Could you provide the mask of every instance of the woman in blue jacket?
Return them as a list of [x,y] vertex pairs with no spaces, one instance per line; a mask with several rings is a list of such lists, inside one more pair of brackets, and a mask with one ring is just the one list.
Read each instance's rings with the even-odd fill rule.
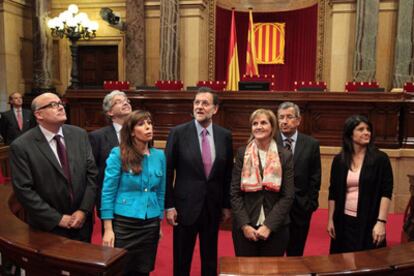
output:
[[126,268],[123,275],[148,275],[154,268],[155,260],[160,232],[160,221],[163,217],[164,207],[166,165],[163,151],[152,148],[153,130],[151,115],[145,111],[133,111],[124,122],[121,132],[121,141],[120,146],[113,149],[108,158],[102,192],[101,216],[104,222],[104,228],[103,245],[128,249]]

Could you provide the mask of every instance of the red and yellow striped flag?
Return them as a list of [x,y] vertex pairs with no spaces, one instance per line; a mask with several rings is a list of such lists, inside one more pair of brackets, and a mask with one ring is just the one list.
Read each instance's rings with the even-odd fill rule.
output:
[[227,65],[227,83],[226,90],[231,91],[237,91],[238,89],[238,83],[240,79],[239,66],[238,62],[237,39],[235,23],[235,13],[233,9],[232,14],[230,36],[229,49]]
[[284,64],[285,33],[285,23],[258,23],[254,24],[256,48],[256,62],[259,64]]
[[259,74],[256,59],[255,35],[254,31],[254,27],[252,10],[250,8],[249,10],[249,16],[248,37],[247,42],[246,63],[246,69],[245,74],[248,75],[257,75]]

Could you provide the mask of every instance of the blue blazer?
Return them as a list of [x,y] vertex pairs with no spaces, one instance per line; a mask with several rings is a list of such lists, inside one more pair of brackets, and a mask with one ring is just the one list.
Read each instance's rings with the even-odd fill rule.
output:
[[132,218],[143,219],[147,219],[156,217],[163,218],[165,194],[166,174],[166,162],[164,152],[150,147],[150,156],[145,155],[142,161],[142,173],[136,174],[122,170],[120,147],[115,147],[111,152],[106,162],[106,166],[101,198],[101,217],[103,220],[108,219],[113,219],[114,214]]

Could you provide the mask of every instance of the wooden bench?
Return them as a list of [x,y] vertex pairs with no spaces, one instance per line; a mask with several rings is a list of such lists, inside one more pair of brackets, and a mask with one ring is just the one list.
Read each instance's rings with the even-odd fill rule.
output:
[[0,185],[0,246],[1,258],[6,257],[21,268],[25,270],[26,275],[121,275],[125,259],[126,250],[122,249],[105,247],[72,240],[49,233],[35,230],[30,227],[14,215],[17,213],[22,218],[22,208],[14,196],[11,185],[12,184]]
[[378,249],[352,253],[336,254],[325,256],[285,257],[224,257],[220,258],[219,275],[234,275],[232,276],[241,275],[346,275],[414,275],[414,242],[410,242],[402,245]]

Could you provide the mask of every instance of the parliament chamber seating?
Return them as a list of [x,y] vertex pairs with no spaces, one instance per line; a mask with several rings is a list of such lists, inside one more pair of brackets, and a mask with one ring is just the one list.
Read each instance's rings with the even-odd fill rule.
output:
[[223,91],[227,88],[226,87],[227,82],[225,81],[198,81],[196,86],[199,88],[200,87],[208,87],[212,89],[212,90],[219,91]]
[[183,82],[180,80],[159,80],[155,82],[155,87],[156,87],[160,90],[168,90],[173,91],[177,90],[178,91],[182,90],[183,86]]
[[316,81],[318,82],[312,81],[299,81],[301,82],[295,81],[294,84],[294,90],[295,92],[300,91],[314,91],[325,92],[327,91],[327,87],[326,82],[320,81],[322,82]]
[[384,88],[379,87],[379,85],[376,81],[366,82],[358,82],[352,81],[354,82],[346,82],[345,87],[345,91],[348,92],[361,92],[365,91],[370,92],[384,92]]
[[130,88],[130,82],[128,81],[104,81],[103,88],[103,89],[108,90],[129,90]]
[[412,82],[406,82],[403,87],[403,90],[406,92],[414,92],[414,83]]
[[276,81],[275,76],[274,74],[259,74],[255,75],[243,74],[240,81],[245,82],[269,82],[269,90],[274,91],[276,90],[276,86],[275,85]]

